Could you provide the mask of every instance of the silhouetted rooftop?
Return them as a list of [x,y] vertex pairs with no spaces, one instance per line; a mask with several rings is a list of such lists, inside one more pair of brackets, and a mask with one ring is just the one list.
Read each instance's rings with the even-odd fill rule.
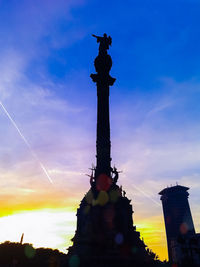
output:
[[189,188],[184,186],[178,185],[174,186],[168,187],[164,189],[160,192],[158,193],[161,195],[172,193],[175,193],[183,191],[187,192],[185,191],[189,190]]

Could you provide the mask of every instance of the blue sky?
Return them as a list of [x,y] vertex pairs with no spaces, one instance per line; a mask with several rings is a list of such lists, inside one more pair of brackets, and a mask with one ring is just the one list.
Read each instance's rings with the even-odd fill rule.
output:
[[190,203],[197,231],[200,231],[199,197],[200,185],[200,126],[199,122],[200,112],[199,103],[200,97],[200,35],[199,20],[200,1],[169,0],[165,1],[141,1],[60,0],[55,1],[51,0],[5,1],[0,0],[0,99],[30,144],[31,148],[48,171],[54,183],[53,188],[41,168],[4,112],[0,111],[0,168],[1,202],[6,211],[2,216],[27,209],[35,209],[76,206],[89,187],[89,182],[85,174],[95,159],[96,97],[96,89],[89,76],[94,71],[93,62],[98,52],[98,46],[91,34],[101,35],[105,32],[112,36],[113,44],[109,51],[113,60],[112,76],[118,78],[110,92],[112,151],[113,164],[123,171],[120,182],[127,191],[127,196],[132,199],[135,212],[133,220],[147,239],[149,245],[163,257],[166,253],[166,242],[163,255],[159,247],[165,240],[164,227],[158,192],[168,185],[178,183],[190,187]]

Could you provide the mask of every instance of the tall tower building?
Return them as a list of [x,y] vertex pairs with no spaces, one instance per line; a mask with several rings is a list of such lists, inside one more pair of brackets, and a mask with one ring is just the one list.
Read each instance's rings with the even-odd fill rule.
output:
[[164,189],[160,192],[163,210],[166,232],[168,249],[169,261],[173,263],[177,263],[183,258],[182,251],[180,247],[179,241],[181,238],[188,239],[195,235],[195,231],[192,217],[188,200],[189,193],[187,192],[190,188],[184,186],[176,185],[177,186],[168,187]]

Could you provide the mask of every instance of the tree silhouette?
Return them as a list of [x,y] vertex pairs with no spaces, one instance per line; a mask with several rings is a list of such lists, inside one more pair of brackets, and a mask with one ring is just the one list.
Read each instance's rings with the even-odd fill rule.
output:
[[[58,251],[59,250],[55,250],[48,248],[34,248],[31,244],[25,243],[23,244],[6,241],[6,242],[0,244],[0,267],[86,267],[86,265],[78,262],[76,257],[71,258],[65,254]],[[147,248],[147,252],[150,257],[149,262],[144,263],[137,260],[134,262],[127,263],[126,267],[127,266],[134,267],[152,267],[156,266],[157,267],[161,266],[165,267],[170,266],[167,262],[161,262],[156,254],[151,250]],[[101,263],[95,262],[96,263],[88,262],[87,267],[92,266],[90,267],[95,267],[102,266],[102,261]],[[115,267],[123,266],[116,262]],[[113,266],[112,263],[109,266],[109,267]],[[103,266],[108,266],[106,264]]]
[[26,243],[22,244],[7,241],[1,244],[0,245],[0,267],[34,267],[41,267],[62,267],[66,266],[67,260],[67,255],[56,250],[51,249],[47,248],[40,248],[36,249],[30,244]]

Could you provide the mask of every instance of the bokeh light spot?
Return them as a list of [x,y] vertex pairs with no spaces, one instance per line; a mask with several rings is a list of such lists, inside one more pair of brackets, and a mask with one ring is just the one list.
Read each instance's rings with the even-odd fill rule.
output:
[[188,231],[188,226],[185,222],[181,224],[180,229],[181,234],[186,234]]
[[91,190],[91,188],[86,195],[85,197],[88,204],[92,204],[93,198],[93,194]]
[[105,174],[101,174],[97,177],[96,186],[97,190],[100,191],[108,191],[108,190],[110,187],[112,183],[112,179],[108,176]]
[[93,198],[92,205],[92,206],[96,206],[98,204],[98,200],[94,199]]
[[137,253],[137,247],[133,246],[135,247],[132,247],[132,250],[131,250],[133,254]]
[[104,212],[104,219],[107,224],[107,225],[111,230],[114,226],[113,221],[115,214],[115,210],[113,206],[114,205],[111,205],[107,206],[107,207]]
[[24,252],[27,258],[33,258],[35,256],[36,252],[36,251],[31,245],[27,244],[24,249]]
[[124,239],[123,235],[120,233],[118,233],[115,237],[115,242],[119,245],[121,245],[123,243]]
[[83,212],[85,215],[89,213],[90,211],[90,206],[88,205],[84,208]]
[[74,255],[70,257],[69,262],[69,267],[78,267],[80,264],[80,260],[78,256],[76,255]]
[[170,224],[171,222],[171,217],[169,216],[167,216],[166,221],[167,224]]
[[120,195],[119,190],[111,190],[111,192],[109,194],[110,200],[112,203],[116,203]]
[[98,195],[97,202],[100,206],[103,206],[109,201],[109,197],[106,191],[100,191]]

